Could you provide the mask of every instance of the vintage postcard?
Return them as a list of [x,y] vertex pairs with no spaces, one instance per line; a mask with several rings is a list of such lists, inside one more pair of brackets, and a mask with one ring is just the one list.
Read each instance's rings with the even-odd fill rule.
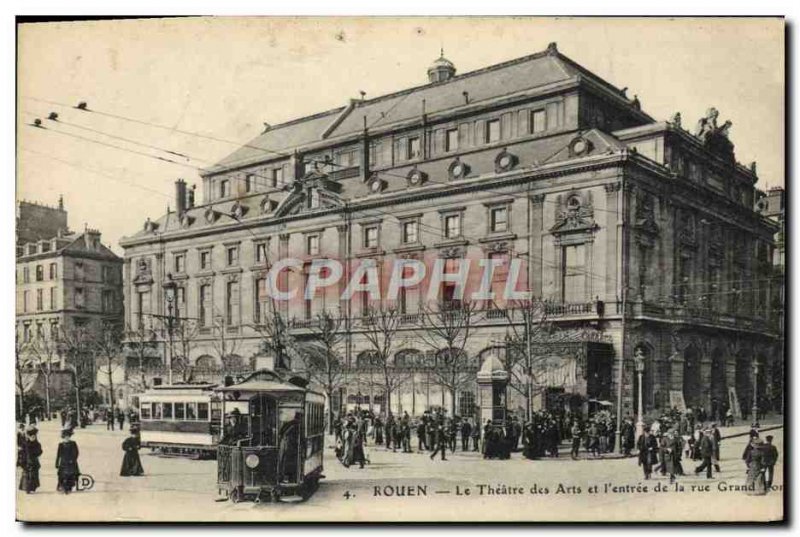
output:
[[405,17],[361,18],[195,17],[76,21],[19,21],[17,79],[16,329],[17,519],[26,522],[777,522],[785,519],[784,176],[785,24],[782,18],[653,18]]

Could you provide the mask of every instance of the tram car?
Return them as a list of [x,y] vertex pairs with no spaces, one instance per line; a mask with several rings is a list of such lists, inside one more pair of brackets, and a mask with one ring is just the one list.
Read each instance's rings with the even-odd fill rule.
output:
[[165,455],[190,455],[200,458],[211,457],[215,454],[222,427],[222,405],[220,395],[214,391],[216,384],[175,384],[154,387],[139,396],[140,437],[142,446],[154,449]]
[[233,502],[245,500],[262,501],[278,501],[287,497],[298,497],[304,501],[315,492],[323,476],[324,420],[324,395],[308,389],[305,379],[263,369],[253,373],[238,383],[216,389],[222,396],[222,410],[225,422],[223,436],[217,449],[218,481],[218,492]]

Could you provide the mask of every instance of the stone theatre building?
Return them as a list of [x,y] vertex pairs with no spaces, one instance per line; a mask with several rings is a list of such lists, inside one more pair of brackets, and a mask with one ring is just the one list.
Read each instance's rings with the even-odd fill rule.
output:
[[[737,164],[725,124],[713,108],[696,126],[681,121],[680,115],[659,122],[643,111],[640,102],[563,55],[553,43],[544,51],[460,75],[443,55],[428,68],[428,83],[384,96],[346,100],[345,106],[271,127],[202,174],[201,200],[182,180],[176,183],[176,210],[151,220],[124,240],[126,321],[133,328],[168,312],[164,284],[168,279],[178,285],[174,308],[200,325],[189,360],[200,371],[254,367],[260,354],[259,337],[253,327],[267,310],[265,279],[268,264],[284,258],[357,260],[408,257],[426,260],[478,258],[523,259],[522,285],[546,303],[547,317],[559,334],[551,344],[534,346],[550,369],[537,377],[541,390],[535,406],[586,408],[588,400],[621,403],[622,413],[636,413],[638,384],[634,356],[643,356],[643,402],[647,413],[681,404],[719,410],[730,404],[749,410],[756,392],[760,406],[771,406],[782,391],[783,357],[778,343],[771,273],[774,225],[755,210],[755,168]],[[345,281],[306,299],[278,304],[298,341],[311,337],[316,314],[324,309],[347,317],[344,351],[351,368],[340,403],[386,405],[363,331],[364,308],[376,306],[366,294],[341,302]],[[418,335],[418,314],[426,299],[420,290],[408,289],[397,302],[403,318],[396,339],[395,369],[405,379],[391,399],[392,410],[418,414],[431,405],[452,406],[445,389],[431,381],[435,356]],[[466,349],[475,372],[488,355],[504,356],[504,340],[520,317],[507,303],[481,303]],[[475,384],[458,389],[455,413],[472,413]],[[309,275],[306,269],[289,272],[283,284],[301,288]],[[218,343],[223,334],[235,350],[221,357]]]

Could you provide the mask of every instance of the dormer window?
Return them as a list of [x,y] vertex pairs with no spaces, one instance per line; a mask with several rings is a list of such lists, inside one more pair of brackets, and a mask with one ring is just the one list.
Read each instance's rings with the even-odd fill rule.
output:
[[407,152],[406,156],[408,160],[416,159],[421,156],[421,145],[419,137],[412,137],[408,139]]
[[499,141],[501,137],[500,121],[501,120],[497,119],[487,121],[486,125],[485,140],[486,143],[491,143]]
[[508,231],[508,206],[501,206],[499,207],[494,207],[490,209],[490,224],[491,232],[495,233]]
[[458,150],[458,129],[450,129],[446,131],[445,144],[445,151],[449,153]]
[[313,234],[315,235],[309,235],[306,237],[307,255],[319,255],[319,235]]
[[231,193],[230,188],[230,181],[226,179],[220,181],[219,186],[219,197],[224,198],[229,197]]
[[364,237],[363,235],[364,248],[369,249],[374,249],[378,247],[378,227],[373,225],[374,226],[369,226],[364,229]]

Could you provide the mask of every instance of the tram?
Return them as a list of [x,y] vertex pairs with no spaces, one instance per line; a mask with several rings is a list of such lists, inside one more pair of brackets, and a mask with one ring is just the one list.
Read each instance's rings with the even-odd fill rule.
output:
[[175,384],[154,387],[139,396],[140,433],[142,446],[159,450],[164,455],[192,455],[201,458],[214,456],[222,428],[222,409],[221,396],[214,391],[216,384]]
[[314,493],[323,474],[324,424],[324,395],[307,389],[307,380],[265,369],[253,373],[238,383],[216,389],[222,396],[222,410],[225,421],[224,431],[217,450],[218,492],[233,502],[245,500],[262,501],[278,501],[285,497],[294,496],[305,500]]

